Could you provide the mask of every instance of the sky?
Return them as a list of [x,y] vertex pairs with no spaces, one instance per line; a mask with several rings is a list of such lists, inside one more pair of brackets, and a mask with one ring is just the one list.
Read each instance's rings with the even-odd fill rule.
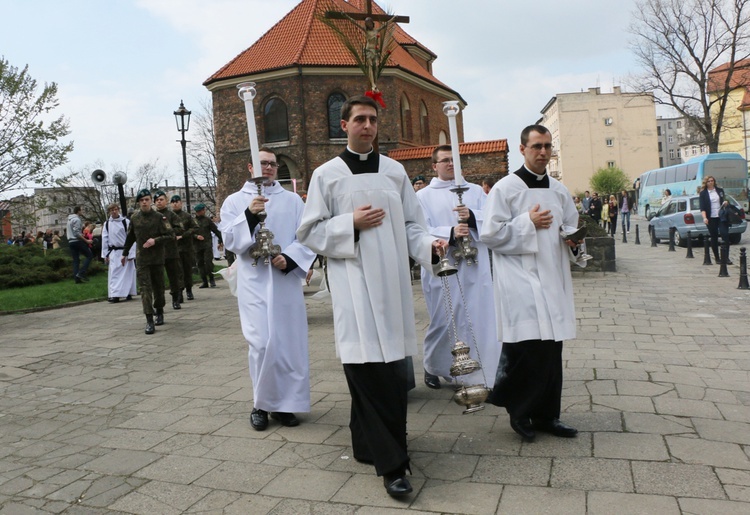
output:
[[[55,172],[104,164],[106,172],[135,170],[141,164],[156,161],[176,183],[182,183],[182,153],[173,113],[183,99],[185,106],[196,114],[211,98],[202,83],[217,70],[247,48],[300,2],[289,0],[0,0],[0,54],[15,67],[29,66],[29,74],[40,84],[57,82],[59,106],[53,113],[68,118],[75,147],[66,165]],[[629,46],[631,37],[627,31],[636,0],[538,0],[532,3],[507,0],[392,0],[378,3],[387,11],[411,17],[404,29],[438,56],[433,65],[433,75],[459,93],[468,105],[463,113],[465,141],[507,139],[510,147],[510,169],[515,169],[523,162],[518,150],[520,129],[540,119],[540,111],[555,94],[581,91],[596,86],[609,93],[616,84],[627,90],[627,78],[639,70]]]

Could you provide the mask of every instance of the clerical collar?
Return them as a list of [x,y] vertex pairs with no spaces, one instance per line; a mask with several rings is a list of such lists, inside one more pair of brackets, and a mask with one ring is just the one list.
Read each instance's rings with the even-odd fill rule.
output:
[[350,153],[358,157],[360,161],[367,161],[371,153],[373,153],[374,149],[372,147],[369,152],[365,153],[360,153],[353,151],[347,144],[346,150]]
[[379,159],[380,155],[372,150],[366,154],[357,153],[352,151],[348,147],[338,156],[342,159],[353,174],[368,173],[377,173],[379,168]]
[[549,176],[545,173],[541,175],[534,173],[524,166],[516,172],[516,175],[523,180],[526,185],[530,188],[549,188],[550,183]]

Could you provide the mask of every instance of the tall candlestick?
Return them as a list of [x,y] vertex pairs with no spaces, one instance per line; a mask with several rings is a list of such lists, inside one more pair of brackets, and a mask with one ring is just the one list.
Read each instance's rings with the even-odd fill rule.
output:
[[462,186],[465,182],[462,174],[462,170],[460,160],[459,145],[457,131],[456,117],[460,111],[459,102],[457,101],[445,101],[443,104],[443,112],[448,118],[452,155],[454,170],[454,181],[457,186]]
[[259,148],[256,125],[254,114],[253,100],[256,95],[255,82],[245,82],[237,85],[238,90],[238,96],[244,101],[246,114],[253,169],[253,178],[262,178],[262,168],[260,163]]

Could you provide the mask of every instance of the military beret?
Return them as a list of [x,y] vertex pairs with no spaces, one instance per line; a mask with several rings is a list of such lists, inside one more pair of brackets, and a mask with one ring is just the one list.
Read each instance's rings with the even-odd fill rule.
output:
[[173,195],[171,198],[170,202],[174,202],[181,201],[181,197],[178,195]]
[[154,197],[155,199],[162,196],[166,197],[166,193],[162,190],[156,190],[154,193]]
[[140,201],[143,197],[152,195],[149,189],[143,189],[139,191],[136,196],[136,201]]
[[205,204],[201,203],[195,205],[194,210],[196,212],[206,209],[206,208]]
[[416,183],[418,181],[426,182],[426,180],[424,176],[422,175],[416,175],[412,180],[412,184]]

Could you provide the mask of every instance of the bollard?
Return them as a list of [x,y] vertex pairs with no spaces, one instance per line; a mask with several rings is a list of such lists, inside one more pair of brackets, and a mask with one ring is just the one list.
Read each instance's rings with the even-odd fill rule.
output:
[[625,229],[625,226],[623,226],[622,235],[622,243],[627,243],[627,237]]
[[694,258],[693,252],[692,249],[692,244],[691,231],[688,231],[687,234],[687,242],[686,240],[687,246],[687,251],[686,258]]
[[635,242],[633,242],[637,245],[640,245],[641,243],[639,237],[639,226],[637,225],[635,225]]
[[710,253],[710,244],[709,239],[707,236],[703,236],[704,246],[704,261],[703,265],[712,265],[712,263]]
[[656,239],[655,234],[655,230],[653,226],[649,225],[649,233],[651,240],[651,247],[657,247]]
[[719,277],[729,277],[727,268],[728,254],[728,246],[722,244],[720,252],[720,256],[721,260],[720,267]]
[[747,263],[746,248],[741,246],[740,251],[740,279],[738,289],[750,289],[750,284],[748,283],[747,268]]
[[669,228],[669,247],[668,251],[670,252],[674,252],[676,251],[675,246],[675,240],[674,235],[677,229],[673,226]]

